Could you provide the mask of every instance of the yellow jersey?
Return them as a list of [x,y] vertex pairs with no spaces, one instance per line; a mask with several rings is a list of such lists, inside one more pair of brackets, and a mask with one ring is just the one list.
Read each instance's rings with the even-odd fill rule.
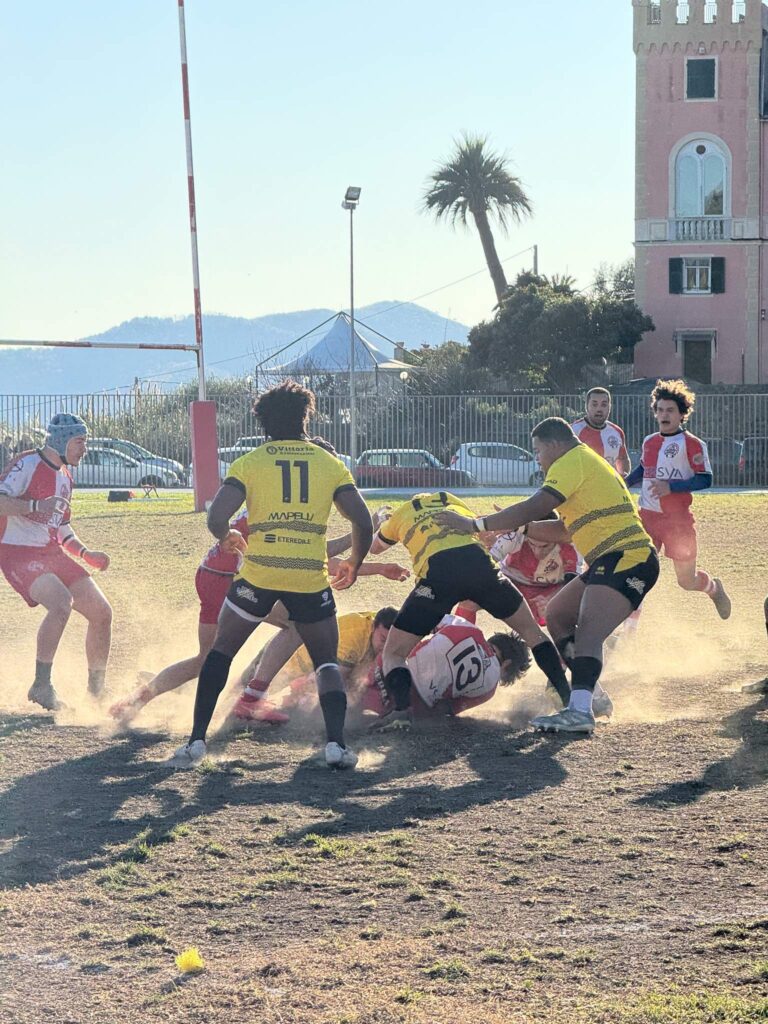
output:
[[342,491],[355,486],[351,474],[340,460],[308,440],[290,439],[269,442],[237,459],[230,465],[224,483],[239,487],[244,493],[248,520],[248,544],[239,575],[258,588],[300,593],[317,593],[328,586],[326,539],[327,523],[334,498]]
[[419,494],[411,500],[404,502],[395,509],[390,518],[383,523],[378,532],[379,537],[388,544],[402,543],[409,552],[416,575],[421,579],[427,575],[429,558],[439,552],[474,544],[481,546],[469,535],[456,532],[435,522],[434,517],[438,512],[448,510],[473,518],[473,512],[461,499],[445,491]]
[[542,488],[562,500],[557,510],[569,532],[575,546],[589,565],[606,553],[617,551],[631,551],[646,552],[652,548],[652,540],[643,527],[628,489],[619,474],[599,455],[583,443],[579,443],[554,462],[548,470]]
[[[376,612],[353,612],[340,615],[337,620],[339,632],[338,661],[342,667],[354,668],[369,660],[373,661],[373,650],[371,646],[371,636]],[[302,646],[295,653],[280,672],[292,679],[313,672],[313,663],[306,648]]]

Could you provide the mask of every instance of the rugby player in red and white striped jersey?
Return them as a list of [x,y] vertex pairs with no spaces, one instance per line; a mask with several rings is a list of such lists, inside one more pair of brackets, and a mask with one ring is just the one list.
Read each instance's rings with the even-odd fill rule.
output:
[[706,444],[686,430],[686,422],[694,407],[695,395],[682,380],[659,380],[651,395],[651,405],[660,430],[646,437],[643,444],[641,462],[626,479],[628,487],[642,482],[639,505],[641,520],[660,554],[662,550],[673,563],[679,585],[685,590],[702,591],[711,598],[721,618],[726,619],[731,615],[731,602],[720,580],[711,578],[706,571],[697,568],[697,537],[694,518],[690,510],[693,492],[711,487],[713,478]]
[[35,679],[27,697],[50,711],[63,707],[51,680],[52,663],[72,609],[85,617],[88,623],[86,646],[89,691],[98,698],[104,690],[106,668],[110,650],[112,611],[108,601],[78,559],[95,569],[105,570],[109,564],[108,554],[87,549],[75,534],[69,521],[73,482],[69,467],[78,465],[86,450],[87,427],[79,416],[58,412],[49,423],[44,447],[20,453],[0,476],[0,568],[10,584],[32,608],[41,604],[47,611],[38,631]]
[[630,472],[631,465],[627,450],[624,432],[619,426],[608,419],[612,404],[610,392],[602,387],[594,387],[587,392],[585,415],[570,425],[578,439],[600,455],[624,477]]

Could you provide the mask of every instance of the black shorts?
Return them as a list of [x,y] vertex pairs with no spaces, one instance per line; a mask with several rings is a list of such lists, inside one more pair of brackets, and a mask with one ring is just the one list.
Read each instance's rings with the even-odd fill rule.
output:
[[330,587],[315,593],[290,592],[260,588],[250,583],[243,578],[235,578],[228,591],[224,604],[243,618],[252,621],[259,621],[267,617],[276,602],[281,601],[288,612],[290,620],[302,623],[315,623],[331,617],[337,614],[333,592]]
[[646,596],[656,583],[659,575],[659,560],[656,551],[652,549],[642,549],[635,551],[621,551],[611,552],[598,558],[580,575],[585,585],[599,585],[609,587],[624,595],[636,611]]
[[502,575],[485,550],[475,543],[439,552],[429,558],[427,575],[419,580],[401,608],[394,625],[399,629],[417,636],[426,636],[455,605],[466,600],[474,602],[494,617],[505,620],[517,612],[524,600],[518,589]]

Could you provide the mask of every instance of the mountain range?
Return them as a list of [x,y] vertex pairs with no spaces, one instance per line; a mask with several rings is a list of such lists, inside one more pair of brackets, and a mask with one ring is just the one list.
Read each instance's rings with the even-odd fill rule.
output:
[[[0,394],[84,394],[132,387],[135,378],[154,380],[166,386],[196,377],[195,356],[190,352],[118,349],[0,348]],[[206,373],[213,377],[243,376],[253,371],[256,364],[287,361],[296,358],[316,343],[332,324],[318,326],[335,315],[331,309],[313,309],[248,318],[215,314],[203,316]],[[423,344],[438,346],[448,339],[466,344],[469,327],[416,304],[381,301],[355,311],[360,333],[389,356],[394,355],[394,342],[401,342],[409,350],[417,349]],[[194,342],[193,317],[138,317],[82,340],[92,342],[190,344]],[[312,334],[292,346],[292,342],[308,332]],[[276,359],[276,353],[285,347],[285,353]]]

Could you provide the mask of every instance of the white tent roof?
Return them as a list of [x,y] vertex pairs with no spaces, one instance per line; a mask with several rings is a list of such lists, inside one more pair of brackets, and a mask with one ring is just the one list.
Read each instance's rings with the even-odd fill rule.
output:
[[[298,374],[314,372],[337,373],[348,373],[350,369],[350,317],[344,313],[339,313],[327,333],[302,355],[288,363],[268,367],[269,371],[290,374]],[[355,356],[355,373],[370,373],[377,369],[386,372],[395,372],[414,369],[410,364],[388,357],[371,342],[361,336],[355,324],[354,352]]]

